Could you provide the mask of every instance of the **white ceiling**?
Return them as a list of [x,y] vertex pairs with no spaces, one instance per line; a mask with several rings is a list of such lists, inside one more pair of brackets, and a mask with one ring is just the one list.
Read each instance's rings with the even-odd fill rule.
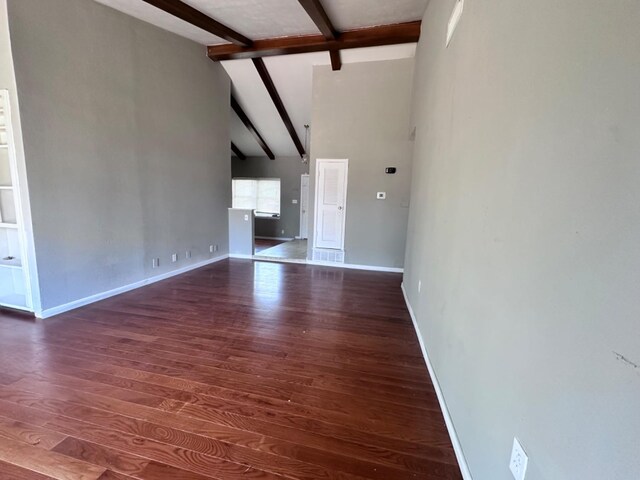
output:
[[420,20],[423,16],[430,0],[321,0],[323,6],[334,26],[339,31],[361,28],[379,25],[385,25]]
[[[298,35],[319,34],[319,31],[297,0],[182,0],[182,1],[253,40],[267,38]],[[386,24],[400,23],[421,19],[430,0],[322,0],[322,4],[335,27],[339,30],[351,29]],[[205,45],[212,45],[226,42],[222,39],[173,16],[141,0],[95,0],[98,2],[155,25],[184,37]]]
[[[182,0],[191,6],[251,39],[313,34],[319,34],[318,29],[297,0]],[[232,80],[234,94],[245,111],[276,156],[295,156],[297,151],[251,60],[234,60],[221,62]],[[265,63],[301,141],[304,143],[304,124],[310,124],[312,76],[313,65],[330,65],[328,52],[264,58]],[[322,0],[323,6],[338,31],[378,25],[407,22],[421,19],[430,0]],[[141,0],[95,0],[101,3],[203,45],[212,45],[226,42],[220,38],[179,19]],[[414,57],[415,44],[382,47],[348,50],[341,51],[343,64]],[[260,156],[265,155],[252,136],[236,116],[232,114],[231,129],[232,140],[245,155]]]

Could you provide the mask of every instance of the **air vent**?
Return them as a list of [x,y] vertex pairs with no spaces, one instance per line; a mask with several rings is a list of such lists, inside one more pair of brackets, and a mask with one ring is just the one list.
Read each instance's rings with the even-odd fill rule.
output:
[[327,249],[317,248],[313,248],[313,261],[321,262],[334,263],[344,263],[344,251],[340,250]]

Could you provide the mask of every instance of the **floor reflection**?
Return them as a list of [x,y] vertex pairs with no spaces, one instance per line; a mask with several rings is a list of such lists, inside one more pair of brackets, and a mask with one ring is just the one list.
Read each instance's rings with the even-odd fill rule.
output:
[[283,298],[283,279],[284,275],[283,264],[272,262],[261,262],[257,261],[253,263],[253,299],[261,306],[275,306],[280,304]]

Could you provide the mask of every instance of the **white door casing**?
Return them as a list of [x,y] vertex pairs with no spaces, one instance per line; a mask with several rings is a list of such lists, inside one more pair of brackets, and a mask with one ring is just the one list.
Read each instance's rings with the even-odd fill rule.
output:
[[316,187],[314,248],[344,250],[347,187],[348,179],[348,159],[318,159],[316,163]]
[[301,175],[300,214],[300,232],[299,237],[302,239],[308,239],[308,223],[309,195],[309,176],[310,175],[306,174]]

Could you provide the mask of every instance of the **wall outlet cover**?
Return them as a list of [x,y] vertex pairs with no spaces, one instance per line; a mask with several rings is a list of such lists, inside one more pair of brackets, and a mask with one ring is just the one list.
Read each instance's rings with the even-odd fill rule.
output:
[[214,245],[210,245],[209,249],[210,253],[214,253]]
[[386,198],[386,192],[377,192],[377,194],[376,198],[379,200],[385,200]]
[[293,199],[292,202],[292,204],[298,204],[298,200],[297,199]]
[[177,262],[178,258],[178,254],[177,253],[173,253],[175,254],[172,254],[172,258],[171,258],[173,263]]
[[511,457],[509,467],[513,475],[515,480],[525,480],[525,477],[528,464],[528,457],[524,449],[517,438],[514,438]]

